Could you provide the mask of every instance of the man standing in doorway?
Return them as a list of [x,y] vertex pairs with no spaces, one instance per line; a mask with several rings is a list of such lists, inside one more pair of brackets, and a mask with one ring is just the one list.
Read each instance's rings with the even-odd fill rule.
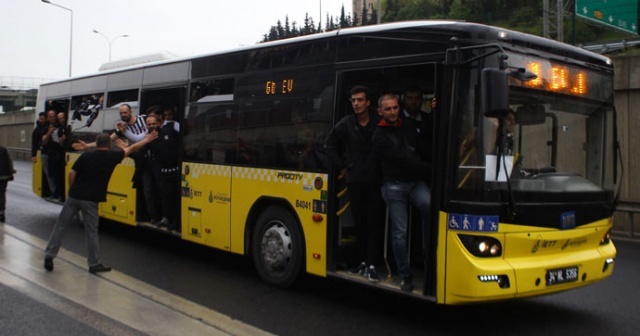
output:
[[355,227],[357,250],[360,264],[351,266],[348,271],[366,276],[371,282],[378,282],[379,278],[374,265],[378,262],[383,242],[383,203],[380,197],[380,176],[373,150],[372,137],[379,119],[378,115],[369,110],[370,104],[369,89],[364,86],[354,86],[350,92],[350,99],[354,113],[345,116],[335,125],[329,134],[324,146],[327,154],[332,160],[334,167],[341,169],[342,176],[346,179],[348,194]]
[[31,151],[32,163],[37,163],[37,154],[38,150],[41,150],[42,142],[42,138],[47,132],[48,128],[47,121],[46,112],[40,112],[38,115],[38,120],[34,129],[32,133],[32,146]]
[[[373,138],[373,142],[378,156],[383,175],[382,195],[387,205],[391,227],[392,246],[399,275],[402,279],[401,290],[406,291],[413,291],[413,278],[409,262],[409,254],[407,242],[409,222],[408,209],[409,203],[419,210],[423,232],[428,232],[427,223],[429,217],[430,199],[430,191],[425,181],[429,177],[431,168],[429,163],[421,158],[415,147],[410,143],[408,134],[415,131],[407,127],[400,115],[400,108],[397,97],[392,94],[385,94],[380,99],[380,109],[383,120],[379,123]],[[428,241],[423,241],[423,251]]]
[[105,201],[109,180],[116,166],[126,157],[155,138],[157,133],[150,134],[134,145],[127,147],[119,140],[119,145],[123,150],[110,150],[111,144],[110,135],[101,132],[96,139],[96,150],[84,152],[74,164],[68,175],[70,188],[68,196],[54,227],[45,250],[44,268],[48,271],[52,271],[54,267],[53,260],[57,255],[60,248],[68,225],[78,211],[82,212],[83,223],[85,228],[85,237],[88,249],[88,265],[90,273],[107,272],[112,268],[101,263],[99,254],[98,233],[98,204]]
[[64,186],[62,184],[64,172],[64,148],[60,145],[57,131],[60,126],[57,117],[57,113],[54,109],[47,112],[47,118],[49,125],[47,131],[42,137],[42,151],[41,155],[43,167],[51,195],[48,199],[54,201],[58,202],[62,200]]

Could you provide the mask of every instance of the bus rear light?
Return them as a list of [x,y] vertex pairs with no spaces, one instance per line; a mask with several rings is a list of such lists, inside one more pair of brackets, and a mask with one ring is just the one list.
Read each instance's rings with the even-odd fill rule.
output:
[[315,222],[320,222],[324,220],[324,218],[321,214],[315,213],[312,216],[312,220]]
[[481,282],[496,282],[499,286],[499,287],[504,289],[510,287],[510,282],[508,276],[503,274],[504,275],[479,275],[478,278]]
[[492,237],[484,236],[478,236],[462,234],[458,234],[459,239],[468,251],[472,254],[477,257],[497,257],[502,255],[502,249],[500,241]]
[[602,238],[600,242],[600,245],[605,245],[610,243],[611,239],[611,230],[608,230],[604,236]]
[[314,259],[320,260],[321,259],[321,255],[318,253],[313,253],[313,255],[312,255]]

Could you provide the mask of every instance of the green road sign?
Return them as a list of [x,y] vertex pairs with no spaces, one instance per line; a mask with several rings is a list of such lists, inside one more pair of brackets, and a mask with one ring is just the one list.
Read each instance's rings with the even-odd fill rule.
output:
[[601,23],[624,31],[628,33],[638,34],[638,0],[575,0],[575,11],[577,16]]

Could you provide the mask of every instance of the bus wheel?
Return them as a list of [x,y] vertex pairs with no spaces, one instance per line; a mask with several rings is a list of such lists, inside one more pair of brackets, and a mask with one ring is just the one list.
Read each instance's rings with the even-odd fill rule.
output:
[[258,273],[265,282],[281,287],[288,287],[293,284],[300,273],[303,263],[303,246],[300,231],[295,220],[290,212],[281,207],[273,206],[266,209],[259,217],[253,233],[252,244],[253,260]]

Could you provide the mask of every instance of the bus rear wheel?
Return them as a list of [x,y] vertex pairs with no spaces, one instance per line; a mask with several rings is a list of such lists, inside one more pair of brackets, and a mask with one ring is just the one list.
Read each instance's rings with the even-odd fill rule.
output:
[[293,284],[302,270],[303,260],[303,245],[299,228],[294,218],[290,212],[283,208],[278,206],[273,206],[266,209],[259,217],[255,228],[253,232],[252,243],[252,255],[255,266],[261,278],[267,283],[281,287],[288,287]]

